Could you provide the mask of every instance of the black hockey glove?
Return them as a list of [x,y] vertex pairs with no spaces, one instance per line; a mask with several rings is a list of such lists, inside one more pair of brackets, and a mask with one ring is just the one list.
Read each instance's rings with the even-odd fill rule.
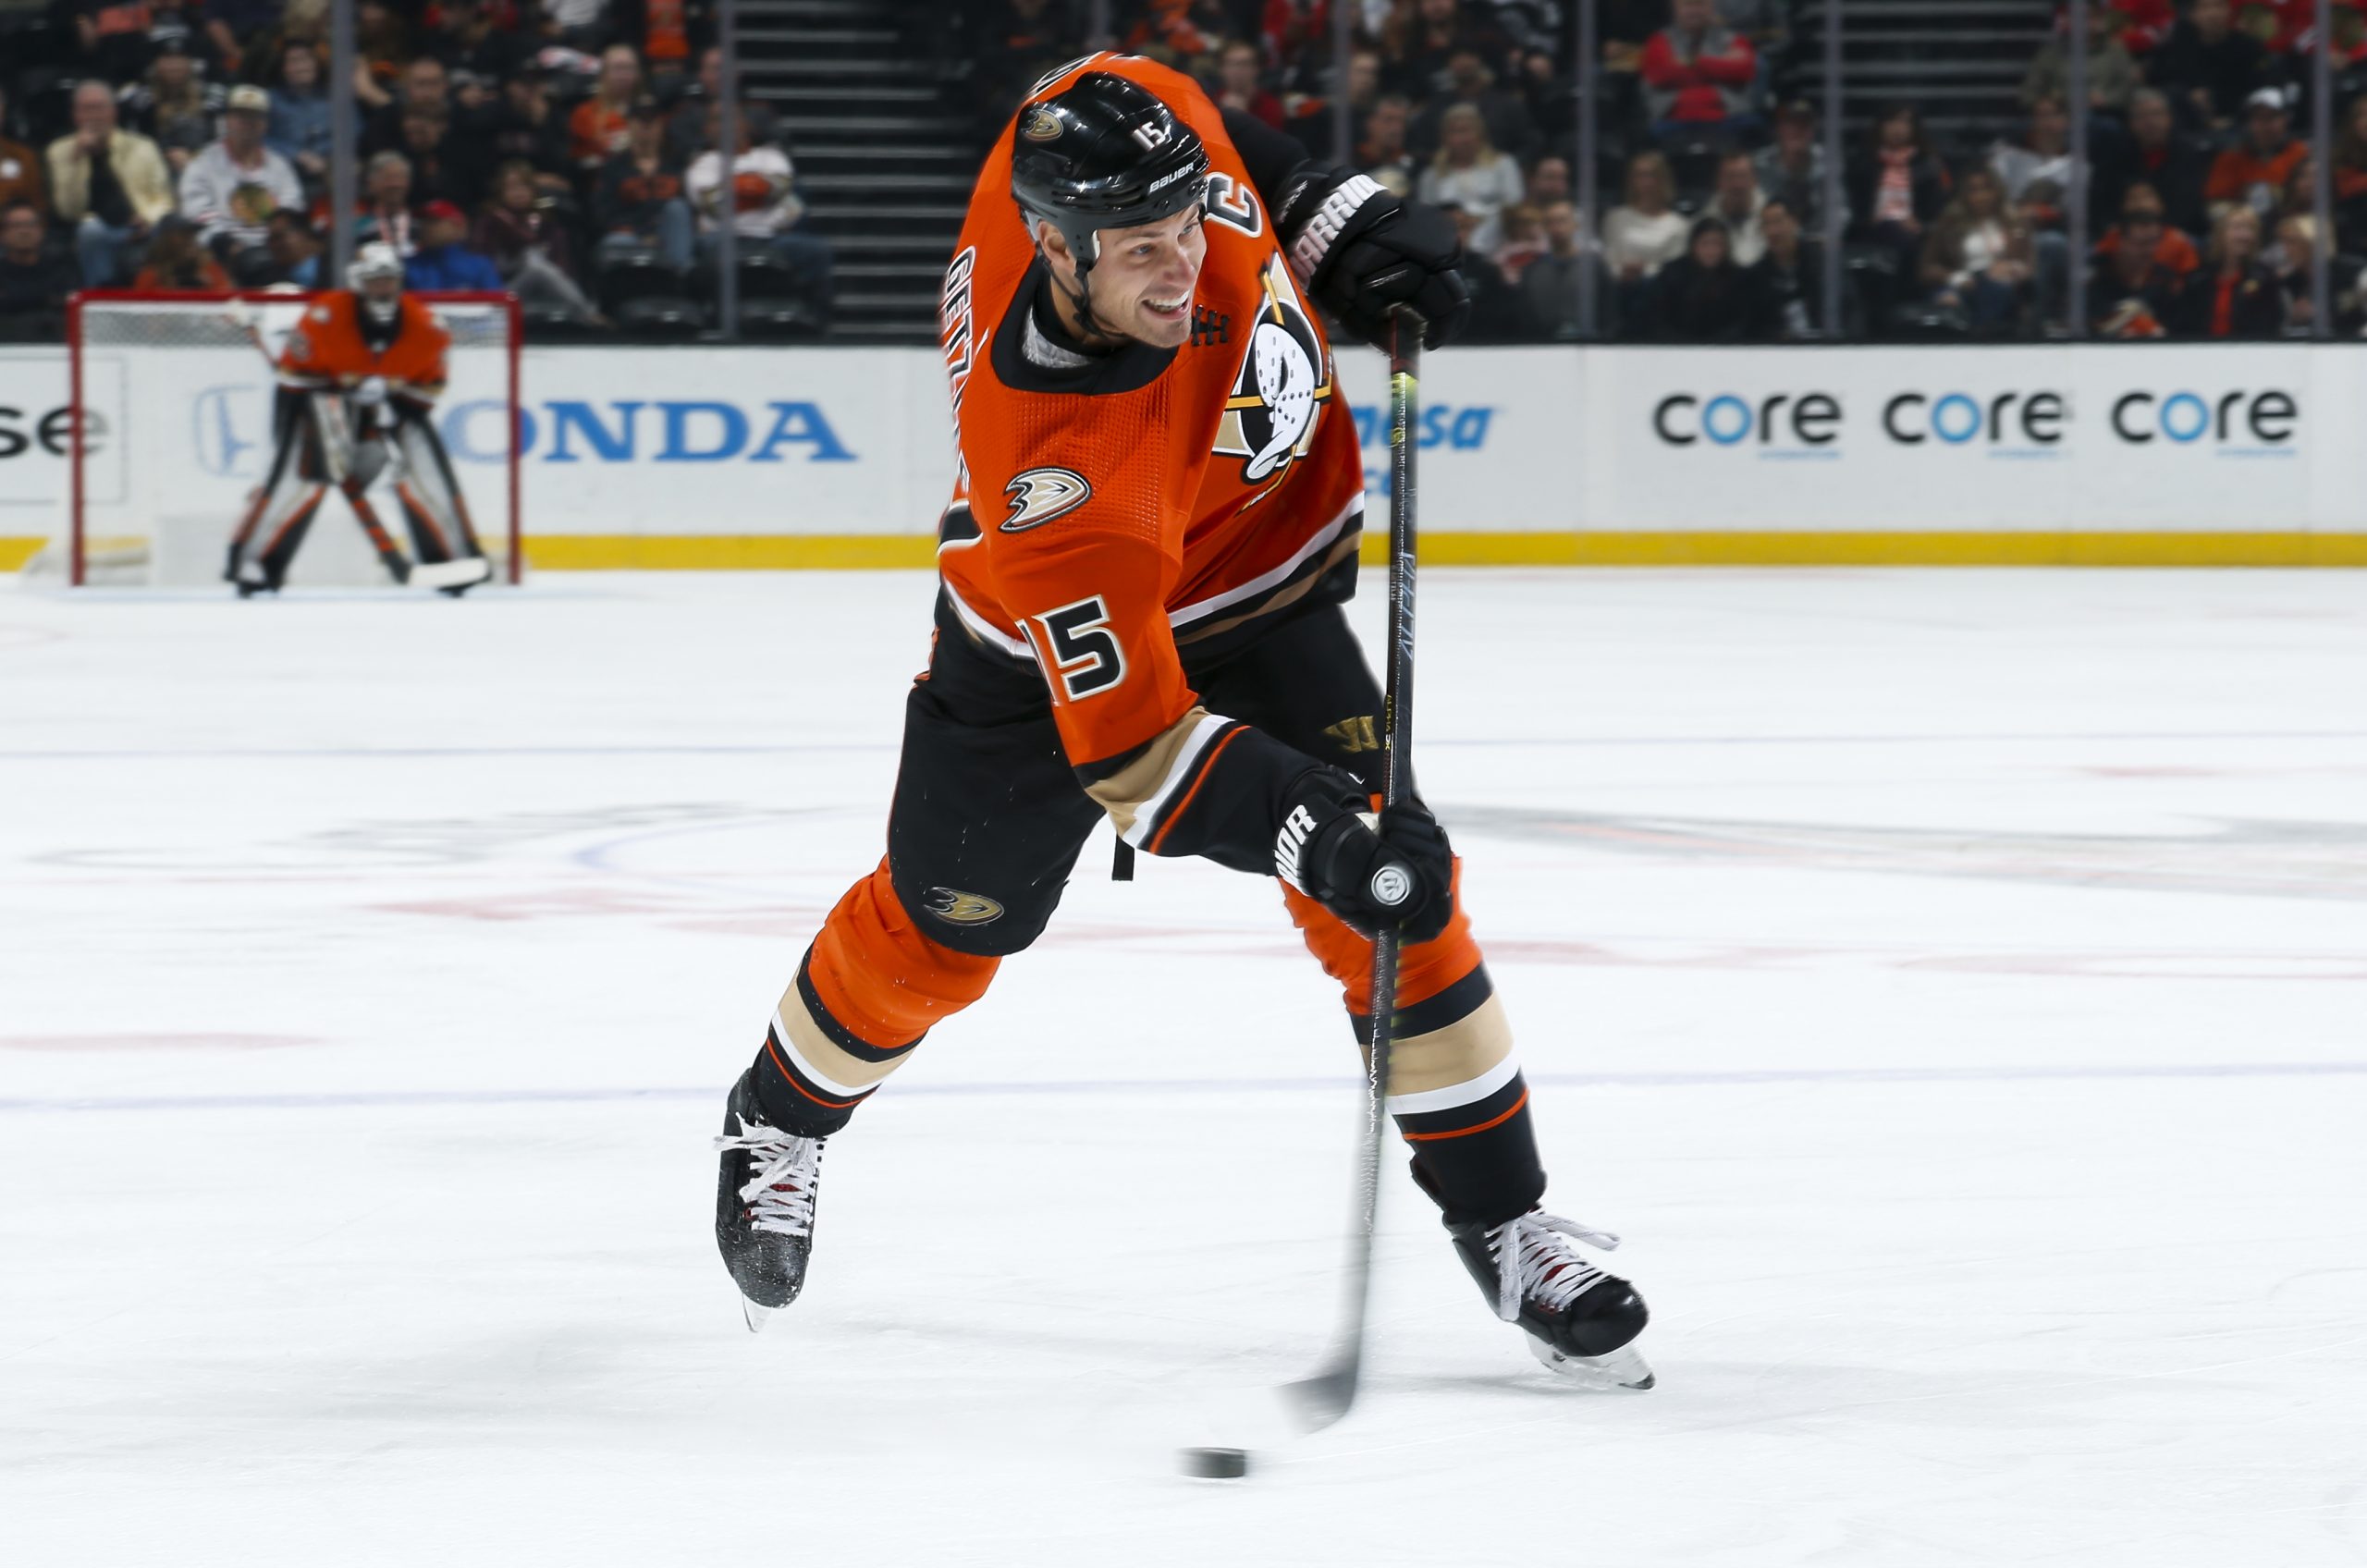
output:
[[1362,800],[1341,792],[1338,775],[1328,770],[1298,787],[1276,839],[1277,875],[1315,899],[1362,936],[1393,925],[1409,945],[1433,940],[1444,931],[1453,914],[1453,851],[1433,815],[1417,802],[1404,802],[1368,821]]
[[1356,336],[1374,347],[1387,348],[1392,308],[1410,305],[1427,323],[1423,345],[1433,349],[1453,339],[1467,320],[1471,307],[1467,288],[1457,269],[1463,253],[1452,218],[1437,208],[1405,202],[1368,177],[1351,171],[1305,166],[1277,214],[1279,235],[1295,272],[1317,300]]

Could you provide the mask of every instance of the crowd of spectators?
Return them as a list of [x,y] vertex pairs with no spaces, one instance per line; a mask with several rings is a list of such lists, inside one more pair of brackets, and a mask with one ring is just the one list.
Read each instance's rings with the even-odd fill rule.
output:
[[[2367,0],[2334,0],[2334,233],[2318,233],[2308,146],[2295,135],[2316,50],[2312,0],[2096,0],[2089,13],[2087,170],[2073,168],[2069,46],[2061,23],[2024,73],[2020,123],[1998,137],[1943,147],[1909,103],[1885,107],[1851,136],[1838,180],[1829,183],[1812,61],[1795,44],[1792,0],[1598,0],[1595,105],[1603,215],[1592,235],[1571,202],[1577,141],[1571,0],[971,0],[958,45],[980,127],[999,127],[1035,78],[1094,46],[1122,46],[1192,71],[1219,101],[1298,136],[1316,155],[1335,153],[1337,99],[1346,98],[1351,159],[1385,185],[1452,210],[1466,238],[1478,339],[1529,341],[1576,338],[1589,291],[1599,336],[1643,340],[1743,342],[1835,337],[2030,337],[2066,333],[2075,315],[2097,337],[2260,337],[2310,333],[2314,250],[2330,246],[2336,332],[2361,331],[2361,256],[2367,256]],[[1343,70],[1333,65],[1334,4],[1350,5],[1353,45]],[[2085,188],[2086,267],[2074,266],[2070,201]],[[1840,190],[1841,253],[1825,254],[1827,183]],[[1827,267],[1843,269],[1843,321],[1823,320]]]
[[728,223],[742,255],[773,264],[783,284],[774,308],[818,326],[829,310],[831,251],[804,226],[789,149],[761,105],[741,105],[738,146],[727,161],[718,144],[718,62],[705,0],[357,0],[354,146],[362,162],[354,210],[333,211],[329,159],[334,134],[325,0],[38,0],[0,6],[0,337],[55,338],[67,296],[80,287],[188,290],[318,286],[336,228],[397,248],[412,288],[514,290],[536,323],[594,333],[668,319],[698,326],[708,288],[699,263]]
[[[1344,118],[1350,159],[1386,185],[1451,210],[1466,240],[1477,338],[1539,342],[1578,337],[1588,300],[1599,336],[1650,341],[1774,341],[1863,336],[2030,337],[2067,329],[2110,337],[2260,337],[2312,332],[2313,259],[2329,258],[2336,332],[2359,334],[2367,233],[2367,0],[2334,0],[2333,224],[2320,230],[2310,148],[2296,135],[2317,50],[2313,0],[2098,0],[2090,9],[2085,105],[2069,104],[2070,51],[2061,31],[2027,63],[2018,124],[2001,136],[1943,145],[1907,103],[1870,117],[1832,179],[1790,0],[1599,0],[1593,100],[1603,214],[1592,233],[1576,206],[1573,0],[948,0],[912,12],[949,99],[964,104],[981,147],[1037,76],[1098,45],[1149,54],[1194,73],[1218,99],[1331,156]],[[614,278],[636,278],[630,304],[674,306],[699,293],[727,225],[746,264],[769,264],[813,317],[827,313],[832,253],[804,217],[790,152],[761,105],[742,105],[738,147],[719,147],[718,68],[705,0],[358,0],[361,191],[354,212],[330,211],[325,0],[12,0],[43,7],[40,26],[0,31],[0,332],[53,333],[62,295],[78,285],[185,288],[318,283],[334,226],[397,246],[420,287],[509,287],[543,319],[597,332],[623,314]],[[1350,6],[1352,48],[1335,62],[1333,6]],[[1828,184],[1839,190],[1840,253],[1825,247]],[[1844,320],[1825,320],[1826,274],[1839,270]],[[2083,116],[2090,167],[2073,166],[2074,114]],[[0,30],[31,14],[0,0]]]

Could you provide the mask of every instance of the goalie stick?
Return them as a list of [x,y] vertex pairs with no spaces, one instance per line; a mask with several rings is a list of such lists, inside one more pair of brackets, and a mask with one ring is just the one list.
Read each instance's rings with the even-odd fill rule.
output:
[[[1363,1127],[1342,1316],[1330,1351],[1315,1374],[1286,1386],[1286,1393],[1307,1432],[1320,1430],[1346,1415],[1358,1395],[1365,1350],[1381,1163],[1388,1125],[1387,1103],[1398,973],[1399,933],[1384,927],[1375,932]],[[1408,789],[1414,668],[1417,547],[1415,453],[1417,435],[1419,352],[1425,324],[1419,315],[1401,306],[1392,315],[1390,360],[1391,417],[1388,656],[1383,721],[1383,810],[1399,803]]]
[[[366,480],[357,482],[350,460],[354,443],[340,408],[325,392],[315,391],[309,396],[320,434],[324,464],[333,484],[348,504],[386,569],[399,585],[448,592],[477,585],[492,578],[492,563],[482,557],[464,557],[440,563],[414,562],[394,539],[365,496]],[[226,319],[238,327],[276,374],[278,363],[263,337],[253,311],[245,300],[234,296],[223,312]],[[258,495],[238,534],[242,538],[253,528],[269,498],[267,493]]]

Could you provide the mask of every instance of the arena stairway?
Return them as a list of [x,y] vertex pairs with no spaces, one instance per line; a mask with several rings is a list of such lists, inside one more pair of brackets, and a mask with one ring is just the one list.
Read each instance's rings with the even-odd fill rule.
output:
[[984,148],[975,125],[946,92],[936,53],[913,35],[916,14],[938,9],[881,0],[742,0],[738,11],[742,92],[778,114],[814,227],[835,247],[837,303],[834,341],[934,342],[940,285]]

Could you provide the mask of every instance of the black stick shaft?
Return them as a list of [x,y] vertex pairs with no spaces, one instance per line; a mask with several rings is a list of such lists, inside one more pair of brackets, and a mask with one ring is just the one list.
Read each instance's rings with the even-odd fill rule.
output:
[[[1346,1415],[1357,1396],[1368,1308],[1381,1164],[1388,1133],[1387,1104],[1399,956],[1399,933],[1385,927],[1374,937],[1364,1133],[1359,1152],[1356,1228],[1353,1235],[1343,1319],[1331,1354],[1318,1373],[1293,1386],[1302,1415],[1310,1428],[1325,1427]],[[1382,798],[1385,809],[1409,794],[1417,549],[1415,463],[1418,422],[1418,360],[1423,323],[1403,310],[1392,320],[1390,359],[1391,407],[1390,568]]]

